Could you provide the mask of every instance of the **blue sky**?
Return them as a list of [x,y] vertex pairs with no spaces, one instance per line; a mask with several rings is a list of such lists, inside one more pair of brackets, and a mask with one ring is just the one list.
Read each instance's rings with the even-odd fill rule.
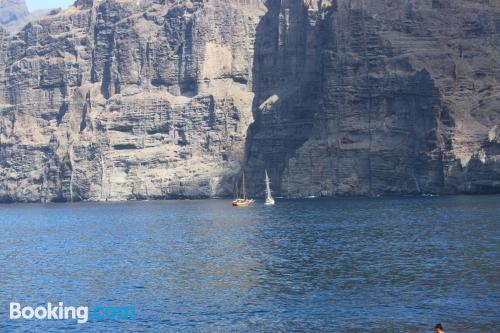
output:
[[74,0],[26,0],[27,5],[29,10],[32,11],[41,9],[58,8],[64,8],[64,9],[71,5],[76,1]]

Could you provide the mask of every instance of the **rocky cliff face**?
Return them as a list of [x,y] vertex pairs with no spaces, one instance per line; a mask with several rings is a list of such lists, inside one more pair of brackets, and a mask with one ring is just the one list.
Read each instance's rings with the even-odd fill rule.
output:
[[500,192],[500,61],[497,47],[500,43],[500,7],[495,1],[432,1],[222,0],[177,1],[155,0],[78,0],[74,6],[30,24],[19,33],[11,36],[0,30],[0,201],[115,200],[229,196],[236,176],[245,168],[253,194],[261,194],[264,168],[269,170],[276,193],[294,197],[314,195],[370,195],[402,193]]
[[251,128],[248,152],[247,172],[252,174],[255,193],[263,189],[260,180],[264,167],[270,171],[277,190],[283,195],[295,197],[326,195],[366,195],[475,192],[500,192],[500,160],[498,135],[500,120],[500,3],[493,1],[381,1],[268,1],[269,10],[258,28],[254,70],[256,99],[255,103],[256,121]]
[[24,0],[0,0],[0,25],[6,27],[14,24],[18,21],[23,19],[29,15],[28,9]]
[[251,90],[252,65],[255,29],[266,8],[260,2],[244,0],[186,1],[100,1],[80,0],[71,8],[28,25],[22,32],[10,38],[2,34],[0,80],[1,111],[0,118],[0,199],[6,201],[115,200],[218,196],[232,192],[232,176],[239,172],[244,153],[247,127],[253,121],[251,107],[254,95]]
[[15,33],[19,31],[29,22],[40,18],[49,13],[49,10],[41,10],[30,13],[26,4],[26,0],[0,0],[0,26],[12,33]]

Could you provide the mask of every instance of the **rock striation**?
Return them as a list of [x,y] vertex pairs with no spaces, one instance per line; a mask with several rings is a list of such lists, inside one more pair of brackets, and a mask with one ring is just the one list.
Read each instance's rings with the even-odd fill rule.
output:
[[500,193],[500,27],[500,6],[496,1],[398,0],[365,1],[359,0],[79,0],[66,11],[55,11],[12,35],[0,29],[0,201],[37,201],[122,200],[217,197],[231,195],[235,178],[245,168],[252,195],[262,194],[264,168],[269,171],[275,192],[288,197],[438,193]]

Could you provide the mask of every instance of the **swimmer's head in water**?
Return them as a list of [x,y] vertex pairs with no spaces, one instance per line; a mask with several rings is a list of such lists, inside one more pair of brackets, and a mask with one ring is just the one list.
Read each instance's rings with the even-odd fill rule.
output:
[[444,333],[444,329],[442,325],[440,323],[435,326],[436,333]]

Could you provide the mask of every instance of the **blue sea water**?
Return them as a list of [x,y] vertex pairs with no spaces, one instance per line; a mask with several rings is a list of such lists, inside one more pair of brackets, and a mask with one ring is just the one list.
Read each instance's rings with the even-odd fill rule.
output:
[[[259,201],[250,209],[234,209],[228,200],[109,203],[0,205],[0,332],[402,332],[432,332],[435,324],[441,322],[449,332],[499,332],[500,325],[500,196],[450,196],[446,197],[370,198],[299,200],[278,200],[276,207],[265,207]],[[73,321],[9,320],[9,303],[16,301],[27,307],[63,301],[65,305],[106,306],[134,306],[137,317],[129,319],[94,319],[82,325]]]

